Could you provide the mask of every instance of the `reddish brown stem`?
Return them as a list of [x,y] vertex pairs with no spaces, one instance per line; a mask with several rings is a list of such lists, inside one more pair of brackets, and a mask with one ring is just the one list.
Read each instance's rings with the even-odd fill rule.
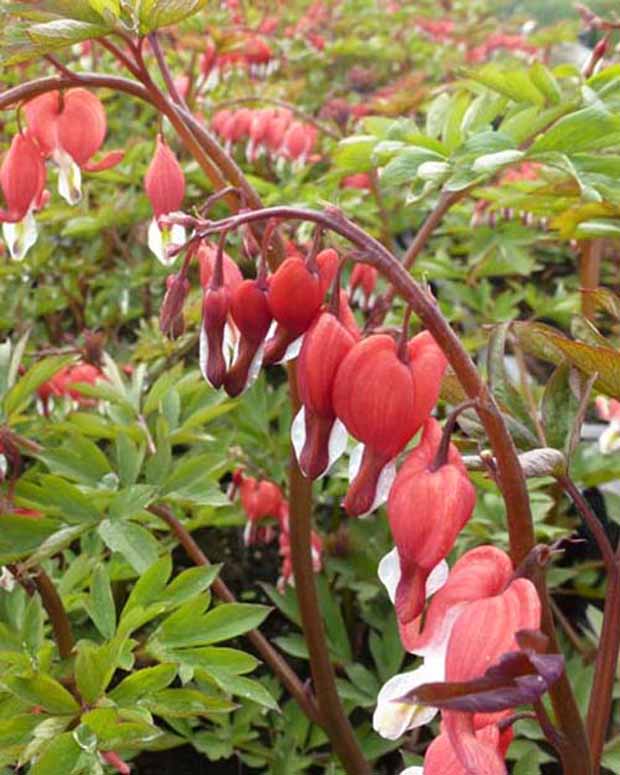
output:
[[600,268],[602,253],[603,242],[600,238],[591,240],[580,242],[581,250],[579,260],[579,277],[581,289],[581,309],[582,313],[587,319],[593,320],[596,309],[596,304],[591,292],[598,288],[600,279]]
[[10,570],[29,595],[33,595],[35,590],[39,593],[43,606],[49,617],[52,629],[60,657],[64,660],[71,656],[75,643],[71,625],[61,599],[52,581],[44,570],[40,567],[33,568],[28,576],[24,576],[20,570],[19,566],[11,565]]
[[[351,726],[344,711],[337,691],[334,672],[327,646],[323,621],[316,590],[311,556],[312,482],[302,475],[294,455],[292,453],[289,472],[290,534],[291,555],[295,582],[295,590],[299,605],[305,642],[309,653],[314,687],[318,701],[321,720],[334,748],[349,775],[371,775],[371,768],[364,759]],[[296,385],[295,366],[289,365],[289,385]],[[296,391],[291,397],[294,412],[300,407]]]
[[[247,633],[248,638],[284,686],[295,699],[308,718],[315,723],[319,723],[319,711],[313,698],[306,690],[302,682],[282,657],[258,630],[252,630]],[[167,524],[192,561],[199,566],[210,564],[209,560],[182,524],[165,505],[151,505],[148,510]],[[217,578],[213,583],[212,587],[215,594],[222,601],[227,603],[236,602],[236,598],[229,588],[221,579]]]

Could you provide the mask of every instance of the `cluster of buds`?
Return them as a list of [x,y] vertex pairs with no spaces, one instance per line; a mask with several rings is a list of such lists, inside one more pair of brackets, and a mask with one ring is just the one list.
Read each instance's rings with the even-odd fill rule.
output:
[[3,232],[13,258],[20,261],[37,239],[37,230],[33,212],[45,205],[47,195],[45,191],[46,172],[45,159],[50,159],[58,168],[58,192],[70,205],[76,204],[81,199],[81,171],[95,172],[107,169],[117,164],[123,157],[123,151],[112,151],[96,162],[92,160],[103,144],[107,130],[105,111],[102,103],[96,96],[81,87],[64,91],[48,92],[27,102],[24,107],[27,129],[15,136],[0,168],[0,183],[7,205],[7,210],[0,210],[0,220],[3,224]]
[[[421,617],[407,630],[406,649],[424,659],[422,665],[415,670],[392,677],[381,690],[373,720],[374,728],[387,739],[398,739],[404,732],[430,722],[439,709],[426,699],[424,687],[480,685],[482,679],[493,696],[492,704],[486,704],[479,694],[471,699],[462,697],[441,703],[442,721],[439,735],[427,749],[423,768],[409,768],[401,775],[444,775],[449,772],[458,775],[506,775],[505,755],[512,738],[510,719],[516,706],[537,700],[561,674],[564,665],[560,656],[534,653],[530,646],[538,641],[536,651],[540,651],[540,632],[541,605],[535,587],[528,579],[516,577],[510,558],[503,551],[491,546],[482,546],[464,553],[448,574],[445,565],[438,566],[426,581],[426,595],[431,597],[422,628]],[[399,570],[394,568],[393,555],[381,562],[380,575],[393,601],[398,598]],[[522,671],[525,664],[532,679],[512,682],[517,662]]]
[[321,33],[328,27],[332,10],[329,5],[321,0],[314,0],[309,6],[296,23],[285,28],[284,33],[286,37],[293,38],[299,38],[305,41],[318,51],[322,51],[325,46],[325,39]]
[[265,154],[273,159],[282,159],[300,166],[316,159],[313,153],[319,132],[315,126],[295,119],[292,111],[287,108],[267,108],[259,109],[241,108],[236,110],[223,109],[215,113],[212,122],[212,129],[225,143],[228,150],[237,143],[245,143],[245,154],[248,161],[254,161]]
[[[244,531],[244,545],[251,546],[270,544],[278,534],[279,552],[282,559],[278,588],[282,593],[287,584],[294,586],[294,578],[291,557],[289,521],[289,505],[277,484],[268,480],[261,480],[245,475],[242,469],[237,469],[233,474],[229,496],[234,499],[238,491],[247,522]],[[320,535],[313,530],[311,536],[312,557],[314,572],[319,573],[322,568],[322,558],[323,544]]]

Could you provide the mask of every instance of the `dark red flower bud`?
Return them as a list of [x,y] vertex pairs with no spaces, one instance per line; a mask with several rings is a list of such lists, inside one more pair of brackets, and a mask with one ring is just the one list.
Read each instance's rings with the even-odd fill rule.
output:
[[356,339],[340,320],[328,311],[321,313],[304,338],[297,366],[297,380],[300,399],[303,405],[293,424],[292,435],[301,471],[307,478],[316,479],[323,474],[346,447],[346,432],[337,421],[332,400],[333,386],[337,370],[345,357],[355,344]]
[[388,504],[388,513],[391,529],[399,555],[401,575],[397,589],[395,603],[399,626],[405,633],[424,608],[426,580],[433,569],[450,552],[459,533],[471,516],[475,504],[476,494],[457,449],[451,443],[446,463],[433,470],[442,435],[441,428],[436,420],[428,418],[421,441],[409,455],[400,469],[391,489]]
[[179,275],[169,275],[166,280],[166,284],[167,290],[163,300],[160,312],[160,330],[172,338],[176,338],[184,331],[183,310],[183,306],[190,289],[190,284],[186,277]]
[[218,288],[209,287],[205,290],[203,301],[199,359],[201,371],[204,377],[215,389],[219,389],[222,385],[226,376],[228,361],[226,352],[225,331],[230,305],[230,291],[228,287],[222,286]]
[[234,289],[231,298],[231,316],[240,333],[239,349],[235,361],[227,373],[224,385],[226,392],[233,397],[238,395],[249,386],[258,373],[262,359],[262,346],[271,325],[272,318],[267,299],[266,285],[260,280],[245,280]]
[[294,257],[287,258],[281,265],[271,279],[268,295],[269,304],[273,317],[279,324],[273,339],[267,343],[264,361],[267,364],[278,362],[284,356],[289,345],[309,328],[320,309],[326,292],[334,278],[339,259],[335,249],[325,249],[316,256],[317,271],[313,271],[306,262]]

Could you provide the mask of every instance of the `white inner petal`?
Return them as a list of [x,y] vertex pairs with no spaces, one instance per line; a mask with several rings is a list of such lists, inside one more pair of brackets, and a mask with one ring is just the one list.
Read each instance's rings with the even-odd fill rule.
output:
[[37,224],[31,209],[22,221],[15,223],[2,223],[3,236],[6,242],[12,259],[16,261],[22,261],[31,247],[36,243],[38,232]]
[[407,702],[397,701],[412,690],[425,683],[443,680],[443,668],[440,675],[434,668],[435,666],[425,662],[414,671],[395,675],[387,681],[381,689],[377,698],[377,704],[373,717],[373,727],[382,737],[393,740],[397,739],[407,731],[430,722],[437,712],[436,708],[422,706]]
[[296,457],[299,465],[306,439],[305,416],[305,407],[302,405],[295,417],[291,425],[291,440]]
[[58,191],[61,197],[71,205],[76,205],[81,199],[81,170],[70,155],[61,149],[56,149],[53,153],[53,159],[59,167],[58,182]]

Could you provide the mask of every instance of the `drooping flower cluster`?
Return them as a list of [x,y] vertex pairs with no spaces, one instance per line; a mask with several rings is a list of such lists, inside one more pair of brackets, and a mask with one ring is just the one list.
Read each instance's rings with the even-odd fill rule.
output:
[[[424,662],[416,670],[395,676],[386,683],[380,692],[373,720],[374,727],[384,738],[397,739],[406,731],[427,723],[435,716],[437,709],[409,698],[423,685],[441,682],[462,683],[499,673],[501,664],[519,651],[518,632],[539,629],[541,609],[535,586],[526,578],[515,578],[511,561],[504,552],[492,546],[481,546],[466,553],[458,560],[446,578],[445,566],[439,566],[426,582],[426,595],[432,596],[422,628],[421,616],[407,629],[403,642],[407,650],[422,657]],[[423,775],[443,775],[449,772],[458,775],[505,775],[504,757],[511,737],[509,729],[503,729],[501,722],[513,712],[507,703],[520,704],[514,693],[501,699],[499,690],[495,712],[462,711],[457,703],[442,710],[441,732],[426,751]],[[380,576],[386,585],[392,600],[396,600],[401,579],[397,557],[387,555],[380,567]],[[552,657],[552,675],[538,676],[533,683],[543,685],[537,692],[549,687],[544,682],[557,679],[559,661]],[[423,772],[414,768],[405,772],[410,774]]]
[[0,220],[3,224],[3,233],[12,257],[21,261],[38,236],[33,212],[42,207],[46,200],[44,188],[46,179],[45,159],[50,159],[58,168],[58,192],[70,205],[76,204],[81,199],[81,171],[98,172],[116,165],[123,157],[123,151],[111,151],[98,161],[92,161],[103,144],[108,129],[103,103],[93,94],[83,88],[48,92],[27,102],[24,107],[27,129],[15,136],[0,168],[0,184],[7,206],[7,210],[0,210]]
[[[282,561],[278,588],[282,593],[286,584],[294,585],[294,577],[291,557],[289,515],[289,505],[277,484],[267,480],[258,480],[245,474],[240,468],[233,473],[232,484],[229,494],[232,500],[239,491],[241,503],[247,519],[247,523],[244,532],[244,544],[250,546],[271,543],[278,534],[279,551]],[[321,572],[323,544],[322,537],[312,529],[311,544],[313,567],[316,573]]]
[[289,108],[265,108],[259,109],[241,108],[236,110],[223,109],[214,114],[212,121],[212,129],[225,143],[228,149],[237,144],[245,143],[245,154],[248,161],[254,161],[265,154],[273,159],[281,159],[301,166],[315,159],[313,152],[317,143],[318,131],[315,126],[296,119]]
[[235,73],[251,76],[255,78],[265,78],[275,71],[279,65],[279,61],[272,48],[263,35],[254,33],[249,33],[241,38],[237,43],[223,51],[219,52],[213,40],[209,39],[205,50],[200,57],[199,64],[207,89],[215,88],[221,80],[227,78]]
[[67,398],[81,406],[93,406],[97,401],[84,395],[77,386],[78,383],[93,385],[102,380],[106,380],[105,376],[99,368],[89,363],[79,363],[74,365],[64,367],[37,389],[37,394],[40,399],[44,414],[48,414],[53,400]]
[[[329,307],[324,305],[326,295],[338,272],[339,256],[331,247],[320,251],[314,242],[305,260],[298,252],[288,256],[272,275],[268,275],[263,259],[256,278],[244,280],[233,260],[224,252],[222,239],[217,247],[203,241],[195,250],[200,267],[203,302],[199,361],[203,376],[216,389],[223,387],[232,397],[241,394],[255,379],[261,366],[280,363],[299,356],[297,378],[301,407],[293,422],[291,436],[302,473],[313,480],[325,474],[347,447],[347,432],[359,442],[351,457],[349,476],[351,483],[343,506],[352,517],[367,514],[386,501],[396,473],[395,460],[426,422],[438,399],[441,381],[447,361],[429,332],[422,332],[408,341],[405,330],[397,341],[392,335],[378,332],[362,338],[347,297],[336,282]],[[188,288],[186,263],[178,274],[168,278],[168,289],[162,306],[161,328],[168,333],[182,330],[182,307]],[[366,302],[376,280],[376,271],[369,266],[352,272],[352,292],[365,285]]]

